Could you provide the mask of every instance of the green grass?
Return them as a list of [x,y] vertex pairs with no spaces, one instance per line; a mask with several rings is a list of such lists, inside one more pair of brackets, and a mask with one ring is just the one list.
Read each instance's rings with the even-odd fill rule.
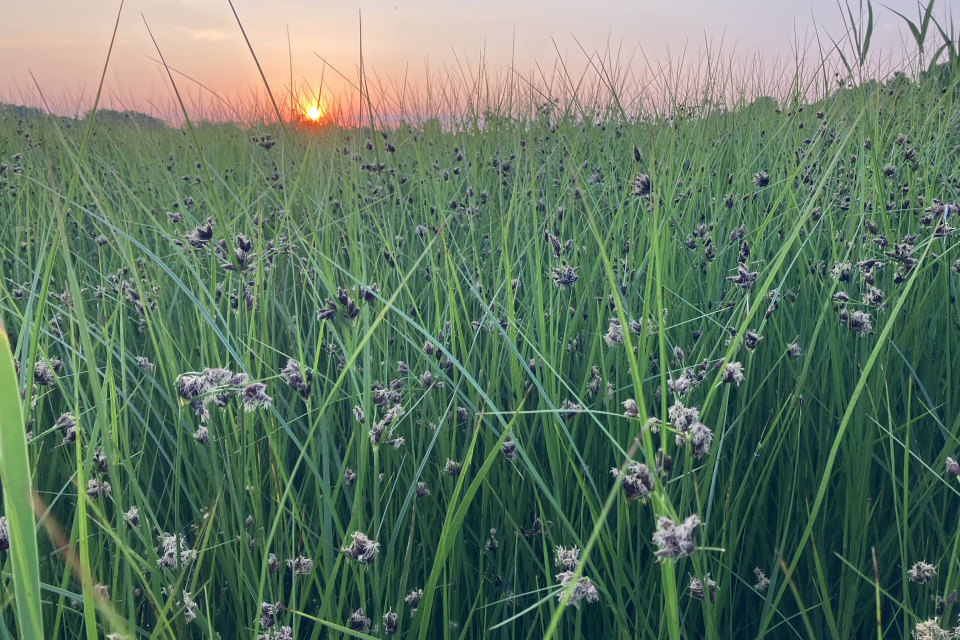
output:
[[22,418],[16,378],[8,336],[0,323],[0,398],[4,399],[0,414],[0,480],[4,489],[5,519],[3,525],[9,551],[9,564],[19,637],[33,639],[43,638],[40,575],[36,535],[34,525],[32,481],[26,442],[22,434]]
[[[443,121],[435,116],[470,92],[453,85],[434,108],[380,117],[367,102],[369,128],[220,124],[199,118],[181,130],[134,117],[82,121],[0,109],[0,308],[18,368],[0,366],[4,514],[10,525],[10,550],[1,553],[0,637],[32,637],[258,638],[261,603],[279,603],[274,629],[288,625],[297,639],[386,636],[385,613],[397,612],[398,636],[413,638],[799,638],[904,637],[928,617],[954,629],[960,610],[953,601],[935,609],[960,584],[960,485],[945,463],[958,455],[958,237],[933,204],[960,202],[960,72],[947,66],[839,88],[823,67],[770,99],[730,101],[742,88],[720,82],[663,88],[669,104],[636,114],[647,95],[624,90],[622,72],[598,66],[596,86],[578,88],[560,71],[552,88],[519,80],[494,86]],[[657,562],[657,517],[679,522],[695,513],[701,521],[692,555]],[[654,469],[661,454],[673,460],[644,500],[630,501],[609,472],[639,461]],[[677,401],[695,408],[714,439],[704,456],[677,440],[669,409]],[[177,383],[215,366],[248,375],[192,407]],[[589,578],[598,599],[564,607],[578,582],[558,583],[555,547],[580,547],[574,576]],[[340,553],[358,530],[380,545],[368,565]],[[248,412],[231,392],[261,381],[272,402]],[[280,374],[290,358],[313,371],[309,387],[297,392]],[[707,575],[717,584],[713,601],[691,598],[688,584]],[[375,445],[369,434],[396,401],[404,410]],[[907,571],[922,559],[938,569],[931,583],[912,583]],[[742,363],[742,382],[723,383],[721,361]],[[36,490],[39,536],[32,535],[27,487]],[[731,282],[740,261],[757,280],[743,289]],[[575,268],[572,286],[554,287],[553,269]],[[63,367],[34,386],[35,362]],[[682,396],[671,389],[687,368],[696,384]],[[623,328],[623,344],[607,345],[611,318]],[[917,261],[898,274],[895,244]],[[872,331],[854,332],[855,312],[869,313]],[[164,562],[163,533],[182,537],[170,557]],[[390,381],[403,381],[397,397],[377,406]],[[296,576],[286,561],[312,559],[312,570]],[[637,174],[649,175],[650,195],[634,194]],[[76,442],[60,427],[67,412],[76,419]],[[414,617],[404,599],[418,588],[424,592]],[[755,590],[755,567],[769,577],[769,589]],[[849,279],[830,275],[835,264],[851,263]],[[861,68],[870,41],[857,34]],[[637,401],[637,417],[623,416],[627,399]],[[448,459],[462,464],[460,474],[444,474]],[[361,607],[372,625],[350,624]],[[195,234],[212,217],[211,237]]]

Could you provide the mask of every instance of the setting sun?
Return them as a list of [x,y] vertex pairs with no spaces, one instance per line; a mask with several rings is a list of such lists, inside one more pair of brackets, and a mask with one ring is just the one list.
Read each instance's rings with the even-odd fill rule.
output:
[[320,118],[322,114],[321,110],[316,106],[311,106],[307,111],[307,115],[310,119],[315,121]]

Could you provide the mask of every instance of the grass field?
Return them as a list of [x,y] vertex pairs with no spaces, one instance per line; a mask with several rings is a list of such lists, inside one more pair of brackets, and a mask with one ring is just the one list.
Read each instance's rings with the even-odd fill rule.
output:
[[193,123],[176,128],[141,118],[66,119],[0,110],[0,309],[16,367],[0,366],[0,438],[4,501],[0,638],[113,638],[534,638],[941,638],[957,627],[960,395],[960,252],[954,217],[960,210],[960,72],[944,63],[931,72],[839,87],[831,76],[769,100],[673,104],[640,117],[624,108],[613,89],[596,99],[565,92],[554,103],[520,80],[447,120],[413,113],[359,128]]

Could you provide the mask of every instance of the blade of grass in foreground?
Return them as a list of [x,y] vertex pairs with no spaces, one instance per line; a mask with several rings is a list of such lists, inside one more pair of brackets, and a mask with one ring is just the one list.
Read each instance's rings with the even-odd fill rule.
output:
[[8,553],[11,561],[19,637],[27,640],[43,638],[40,591],[39,561],[32,506],[32,484],[18,388],[8,336],[0,322],[0,481],[3,487],[4,510],[7,520],[9,547]]

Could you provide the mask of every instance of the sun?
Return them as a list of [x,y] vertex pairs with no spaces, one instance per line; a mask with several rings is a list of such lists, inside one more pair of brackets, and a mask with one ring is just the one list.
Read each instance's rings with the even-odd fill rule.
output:
[[297,106],[297,116],[302,122],[318,124],[325,123],[328,115],[327,103],[324,97],[315,93],[302,97]]
[[316,121],[321,117],[322,113],[318,106],[310,106],[307,111],[307,115],[310,120]]

